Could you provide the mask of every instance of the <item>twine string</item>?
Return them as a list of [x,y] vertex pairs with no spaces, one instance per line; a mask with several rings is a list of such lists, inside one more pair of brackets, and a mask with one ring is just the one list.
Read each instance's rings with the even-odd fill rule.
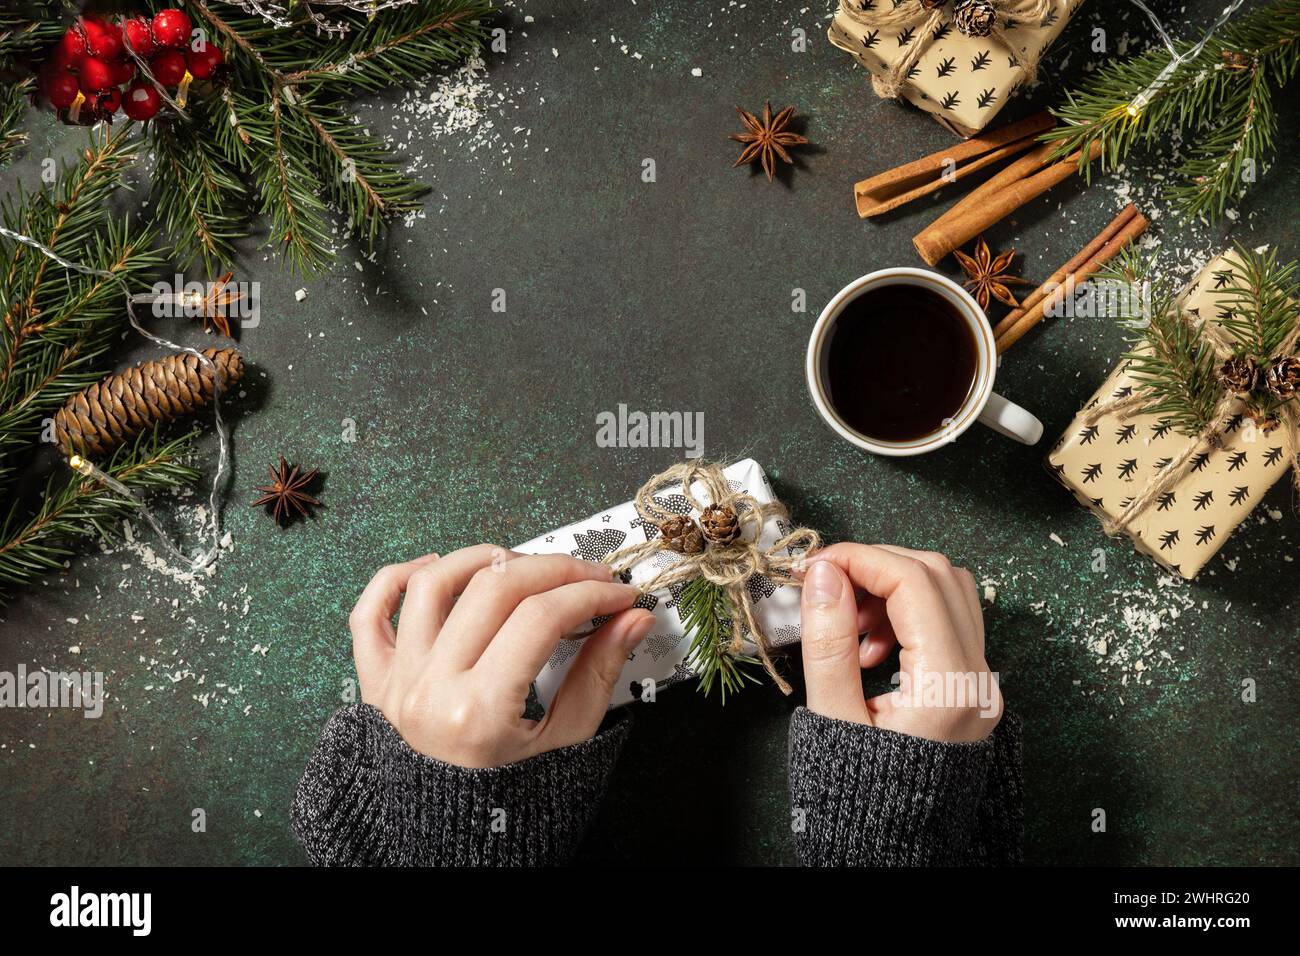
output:
[[[797,528],[783,535],[766,549],[757,544],[768,519],[789,520],[788,511],[780,501],[761,502],[748,493],[733,491],[719,464],[679,463],[652,477],[640,487],[633,501],[643,521],[657,525],[675,516],[656,503],[655,492],[680,484],[682,493],[694,509],[701,512],[709,505],[732,509],[740,525],[740,534],[729,545],[710,541],[699,555],[681,555],[679,561],[655,574],[638,587],[644,595],[701,577],[724,589],[737,613],[731,622],[732,634],[726,652],[734,656],[742,653],[745,631],[750,632],[764,668],[775,684],[787,695],[793,691],[788,682],[777,673],[770,651],[771,645],[758,620],[753,599],[747,586],[755,574],[781,586],[802,587],[802,581],[792,575],[802,568],[808,556],[822,546],[819,533],[809,528]],[[617,575],[626,572],[647,559],[669,550],[662,534],[643,543],[616,551],[604,559]],[[699,483],[707,493],[708,505],[697,497],[692,486]]]
[[129,322],[136,332],[154,344],[171,351],[193,355],[212,376],[214,390],[212,402],[214,427],[219,439],[218,460],[208,500],[212,531],[212,544],[196,557],[187,556],[169,537],[143,501],[125,485],[108,475],[81,456],[75,456],[67,463],[79,473],[102,482],[116,493],[130,500],[159,538],[167,552],[194,571],[208,567],[220,551],[221,529],[219,507],[219,496],[229,472],[230,441],[221,410],[221,374],[215,363],[198,349],[178,344],[147,330],[140,322],[133,308],[133,304],[148,304],[158,301],[159,297],[149,293],[133,294],[124,278],[118,273],[99,269],[65,258],[40,241],[0,225],[0,235],[34,249],[65,269],[108,280],[118,285],[122,290]]

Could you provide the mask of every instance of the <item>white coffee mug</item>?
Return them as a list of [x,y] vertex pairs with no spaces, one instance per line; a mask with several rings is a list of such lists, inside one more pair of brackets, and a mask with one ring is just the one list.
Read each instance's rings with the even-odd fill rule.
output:
[[[859,447],[876,454],[890,456],[911,456],[934,450],[954,441],[976,421],[1024,444],[1033,445],[1042,437],[1043,425],[1032,413],[992,392],[998,355],[991,328],[983,312],[968,292],[952,280],[931,271],[916,268],[898,267],[872,272],[847,285],[826,305],[813,328],[807,352],[806,373],[809,390],[819,414],[840,436]],[[888,285],[911,285],[931,290],[945,298],[970,327],[977,346],[977,366],[974,382],[963,405],[937,430],[927,435],[905,441],[890,441],[871,438],[850,427],[839,415],[830,400],[827,379],[829,345],[838,319],[847,304],[866,291]]]

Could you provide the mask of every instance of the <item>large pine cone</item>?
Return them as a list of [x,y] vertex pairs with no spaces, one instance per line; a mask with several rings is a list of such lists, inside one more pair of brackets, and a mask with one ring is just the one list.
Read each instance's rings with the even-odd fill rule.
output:
[[[119,374],[113,374],[73,395],[54,416],[55,437],[59,448],[66,455],[102,456],[160,422],[171,421],[193,412],[211,401],[214,391],[213,375],[210,368],[191,353],[177,353],[158,360],[148,361]],[[217,366],[223,390],[240,381],[244,372],[243,357],[233,349],[208,348],[203,353]]]
[[1259,368],[1253,359],[1243,356],[1227,359],[1218,370],[1219,379],[1227,389],[1238,394],[1245,394],[1251,392],[1257,383],[1259,375]]
[[986,37],[990,35],[997,21],[997,12],[991,4],[982,0],[961,0],[953,14],[953,22],[959,32],[968,37],[977,38]]
[[711,504],[702,511],[700,522],[704,535],[710,542],[722,545],[730,544],[739,537],[741,528],[737,513],[730,507]]
[[1270,365],[1264,376],[1265,385],[1273,395],[1280,399],[1285,400],[1293,398],[1300,389],[1300,358],[1292,357],[1286,357],[1277,360]]
[[675,552],[686,555],[694,555],[703,552],[705,544],[701,530],[689,516],[674,516],[664,521],[658,526],[666,548]]

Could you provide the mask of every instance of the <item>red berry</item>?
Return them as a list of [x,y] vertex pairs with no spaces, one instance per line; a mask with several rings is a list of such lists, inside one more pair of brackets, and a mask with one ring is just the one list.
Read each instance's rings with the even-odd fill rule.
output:
[[123,55],[124,49],[120,32],[117,27],[106,21],[95,17],[82,17],[82,24],[85,34],[88,53],[96,58],[107,61],[117,59]]
[[120,92],[116,89],[111,89],[103,93],[99,94],[96,100],[96,109],[105,116],[110,116],[118,111],[122,104],[122,98]]
[[65,72],[52,75],[47,82],[47,94],[53,106],[59,109],[65,109],[71,106],[75,100],[79,89],[77,78],[71,74]]
[[147,57],[153,54],[157,48],[151,30],[149,20],[142,16],[134,16],[124,21],[122,27],[123,33],[131,49],[142,56]]
[[123,110],[130,119],[138,121],[144,121],[153,118],[158,112],[161,106],[161,98],[154,86],[142,81],[134,84],[127,90],[123,103]]
[[168,87],[177,86],[182,80],[186,71],[186,63],[185,58],[180,52],[173,50],[164,50],[153,57],[149,62],[150,70],[159,83]]
[[86,57],[81,62],[79,69],[79,78],[81,91],[88,95],[106,90],[114,85],[114,69],[107,63],[93,57]]
[[163,46],[180,48],[188,44],[192,28],[190,19],[184,12],[178,9],[167,9],[160,12],[153,18],[151,26],[155,42]]
[[132,81],[136,74],[136,64],[130,60],[126,60],[112,64],[114,86],[122,86]]
[[74,64],[87,54],[86,38],[79,24],[75,24],[66,31],[60,41],[57,55],[60,59],[60,64]]
[[198,79],[209,79],[225,59],[216,44],[206,43],[199,49],[191,49],[185,55],[186,66],[191,74]]

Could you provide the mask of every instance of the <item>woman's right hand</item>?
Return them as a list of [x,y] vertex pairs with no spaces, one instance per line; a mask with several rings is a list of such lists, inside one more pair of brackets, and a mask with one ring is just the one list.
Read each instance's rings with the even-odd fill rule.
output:
[[[613,580],[610,567],[562,555],[521,555],[492,545],[478,545],[440,557],[433,555],[382,569],[367,586],[349,619],[362,700],[377,707],[414,750],[452,764],[475,768],[499,766],[592,738],[606,713],[617,679],[628,656],[654,625],[651,612],[631,607],[639,595],[636,588]],[[599,616],[613,617],[586,639],[544,718],[537,722],[522,717],[531,685],[562,639],[584,624]],[[391,620],[401,606],[397,628]]]
[[[944,555],[891,546],[844,543],[828,547],[809,558],[804,577],[802,600],[802,651],[809,709],[826,717],[865,724],[937,741],[966,742],[985,740],[994,730],[1003,711],[1001,694],[986,661],[984,622],[973,575],[964,568],[954,568]],[[862,689],[861,669],[876,666],[888,657],[896,643],[901,647],[898,689],[866,700]]]

